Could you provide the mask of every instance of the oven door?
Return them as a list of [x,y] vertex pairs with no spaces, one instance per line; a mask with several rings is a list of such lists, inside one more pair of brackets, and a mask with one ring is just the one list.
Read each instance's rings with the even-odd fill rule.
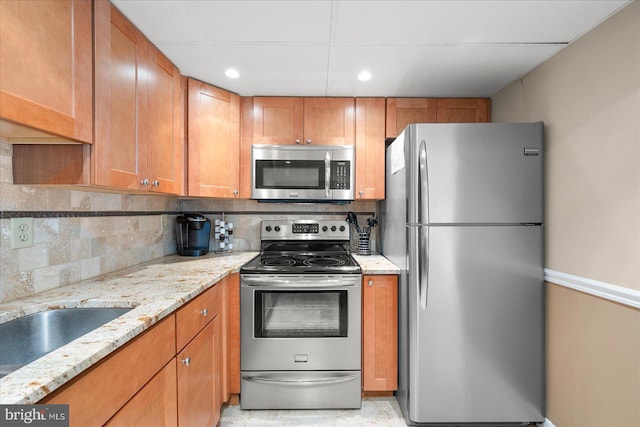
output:
[[360,370],[361,364],[361,275],[276,275],[255,274],[241,276],[241,371],[316,370]]

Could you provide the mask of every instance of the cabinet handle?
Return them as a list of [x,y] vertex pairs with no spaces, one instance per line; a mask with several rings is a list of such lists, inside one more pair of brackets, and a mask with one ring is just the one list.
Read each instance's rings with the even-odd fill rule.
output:
[[140,181],[141,186],[142,185],[147,186],[149,185],[149,180],[146,178]]
[[206,309],[201,310],[201,315],[205,317],[208,315],[208,309],[204,308]]
[[300,139],[296,139],[295,142],[296,144],[300,144],[301,142],[301,140]]
[[311,144],[312,140],[311,139],[307,139],[306,143],[307,145]]
[[364,193],[364,191],[360,190],[359,192],[359,196],[362,197],[363,197]]
[[373,286],[373,280],[369,280],[368,282],[368,286],[371,287]]
[[191,358],[190,357],[186,357],[186,358],[181,360],[181,361],[185,366],[189,366],[191,361]]
[[237,197],[239,193],[239,192],[236,188],[233,192],[234,196]]
[[152,186],[158,187],[160,186],[160,182],[159,180],[155,180],[152,182]]

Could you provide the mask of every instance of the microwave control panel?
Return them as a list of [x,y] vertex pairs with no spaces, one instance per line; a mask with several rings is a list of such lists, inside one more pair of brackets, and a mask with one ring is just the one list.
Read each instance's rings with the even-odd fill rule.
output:
[[350,161],[331,161],[330,168],[330,189],[345,190],[350,189]]

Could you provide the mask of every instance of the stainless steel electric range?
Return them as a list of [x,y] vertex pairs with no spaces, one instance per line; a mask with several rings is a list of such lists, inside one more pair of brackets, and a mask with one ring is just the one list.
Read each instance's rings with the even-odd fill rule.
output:
[[346,221],[315,221],[311,220],[283,221],[274,220],[261,222],[261,254],[241,268],[241,387],[240,404],[242,409],[303,409],[326,408],[359,408],[361,404],[361,268],[349,253],[349,227]]

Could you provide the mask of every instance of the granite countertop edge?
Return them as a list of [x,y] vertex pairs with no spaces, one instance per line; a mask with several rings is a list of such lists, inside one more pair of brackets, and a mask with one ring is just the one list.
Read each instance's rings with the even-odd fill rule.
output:
[[[0,323],[33,313],[58,308],[91,307],[122,307],[133,308],[129,312],[38,359],[0,379],[0,404],[29,404],[36,403],[84,371],[169,315],[229,274],[238,272],[241,266],[257,256],[259,252],[238,252],[224,255],[210,254],[196,259],[171,255],[110,273],[104,276],[78,282],[31,296],[0,304]],[[363,274],[398,274],[400,269],[381,255],[353,256],[361,265]]]

